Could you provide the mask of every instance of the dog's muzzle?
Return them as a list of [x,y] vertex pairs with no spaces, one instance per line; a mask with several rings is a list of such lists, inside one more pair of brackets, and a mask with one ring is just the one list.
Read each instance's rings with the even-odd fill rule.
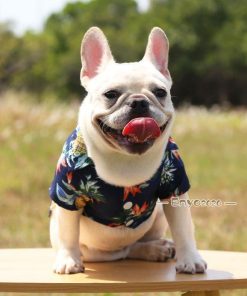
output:
[[154,141],[164,132],[170,120],[167,120],[165,124],[163,124],[160,128],[154,119],[149,117],[140,117],[132,119],[130,122],[129,121],[123,129],[114,129],[110,127],[104,123],[98,118],[98,125],[103,133],[107,138],[107,139],[128,151],[130,153],[142,154],[153,145]]

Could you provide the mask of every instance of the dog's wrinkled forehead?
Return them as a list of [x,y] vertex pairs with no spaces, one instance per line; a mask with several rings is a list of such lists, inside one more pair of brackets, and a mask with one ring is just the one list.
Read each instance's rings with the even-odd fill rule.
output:
[[87,89],[89,93],[97,91],[98,93],[106,91],[110,89],[116,89],[120,90],[124,92],[133,93],[140,93],[145,90],[156,87],[164,87],[169,93],[171,86],[172,82],[159,72],[151,63],[143,62],[135,62],[131,63],[114,63],[107,65],[103,71],[93,79],[89,83]]

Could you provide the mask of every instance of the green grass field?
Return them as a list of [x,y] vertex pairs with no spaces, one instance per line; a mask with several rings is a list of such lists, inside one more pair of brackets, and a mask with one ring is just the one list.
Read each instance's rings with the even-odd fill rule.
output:
[[[62,146],[67,136],[75,126],[77,121],[78,103],[65,104],[53,102],[39,103],[9,94],[7,97],[0,97],[0,204],[1,208],[0,223],[1,227],[0,236],[0,247],[49,247],[49,242],[48,223],[49,225],[48,213],[49,203],[48,190]],[[226,112],[215,109],[210,111],[192,107],[178,111],[173,136],[180,148],[180,153],[185,163],[192,187],[190,191],[191,198],[208,199],[218,199],[237,202],[237,206],[208,207],[192,208],[198,245],[199,249],[213,249],[239,251],[247,251],[247,216],[245,212],[247,185],[247,111],[234,111]],[[226,292],[222,295],[246,295],[246,291],[238,291],[234,293]],[[172,293],[164,295],[177,295],[176,293]]]

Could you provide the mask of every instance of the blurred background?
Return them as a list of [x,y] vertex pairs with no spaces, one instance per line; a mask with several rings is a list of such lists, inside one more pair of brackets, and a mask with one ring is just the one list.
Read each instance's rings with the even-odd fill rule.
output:
[[[199,248],[239,251],[247,251],[247,217],[245,210],[247,195],[247,109],[247,5],[245,0],[209,0],[205,1],[191,0],[93,0],[89,1],[47,0],[0,0],[0,214],[0,247],[49,247],[48,218],[49,199],[48,190],[63,143],[76,124],[79,104],[86,94],[79,82],[80,62],[80,45],[83,34],[91,26],[100,26],[109,40],[115,59],[120,62],[138,60],[143,56],[149,32],[153,26],[159,26],[165,30],[170,42],[170,54],[169,67],[174,83],[172,90],[173,100],[178,112],[173,134],[183,157],[192,186],[190,193],[191,198],[212,199],[236,202],[235,206],[192,208],[198,244]],[[226,291],[224,295],[245,295],[246,291],[231,293]]]
[[173,93],[176,105],[187,104],[210,106],[217,104],[224,106],[241,106],[246,104],[247,88],[247,32],[246,28],[247,10],[246,0],[209,0],[205,1],[189,0],[138,0],[110,0],[76,1],[57,0],[53,1],[25,0],[21,1],[13,0],[0,0],[0,19],[4,20],[7,16],[16,18],[0,24],[1,51],[0,60],[0,93],[10,89],[17,91],[25,91],[35,94],[40,100],[48,95],[54,95],[62,101],[80,97],[82,92],[79,82],[80,61],[79,56],[80,43],[83,34],[89,27],[94,25],[102,28],[108,37],[115,57],[117,61],[134,61],[142,58],[144,49],[149,31],[154,26],[160,26],[165,30],[170,41],[170,69],[174,82]]

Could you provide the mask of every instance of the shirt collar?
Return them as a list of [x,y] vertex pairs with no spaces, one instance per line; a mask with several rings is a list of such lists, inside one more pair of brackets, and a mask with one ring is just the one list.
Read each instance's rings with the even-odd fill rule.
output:
[[79,127],[77,127],[72,133],[66,142],[63,149],[63,153],[68,165],[71,169],[81,169],[85,167],[90,165],[94,165],[92,160],[87,154],[86,146],[85,145],[81,131]]

